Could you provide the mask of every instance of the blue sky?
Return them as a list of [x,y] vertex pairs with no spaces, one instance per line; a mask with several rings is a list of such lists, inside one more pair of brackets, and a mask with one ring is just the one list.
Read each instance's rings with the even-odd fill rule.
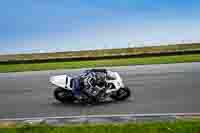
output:
[[200,40],[200,1],[196,0],[134,0],[15,0],[17,1],[10,0],[0,1],[0,54],[6,54],[40,52],[51,52],[60,51],[79,50],[103,48],[114,48],[127,47],[129,42],[138,46],[143,44],[150,45],[153,43],[166,42],[178,42],[182,40],[196,41]]

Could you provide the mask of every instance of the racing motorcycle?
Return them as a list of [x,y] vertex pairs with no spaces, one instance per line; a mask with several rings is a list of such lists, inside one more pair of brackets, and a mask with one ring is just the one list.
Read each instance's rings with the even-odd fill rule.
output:
[[[108,98],[119,101],[124,100],[129,97],[131,93],[129,88],[125,86],[122,79],[118,73],[109,70],[103,69],[90,69],[92,70],[87,70],[78,76],[72,77],[73,76],[63,75],[54,76],[50,77],[50,83],[57,87],[54,91],[54,98],[63,103],[66,102],[70,102],[79,101],[79,102],[92,104],[102,102],[106,100]],[[82,80],[83,75],[91,72],[95,72],[96,75],[101,75],[99,79],[98,80],[98,85],[95,86],[96,82],[94,82],[98,79],[88,78],[83,78]],[[73,92],[73,90],[78,83],[78,86],[81,86],[81,93],[82,99],[80,100],[76,98]],[[88,86],[84,85],[85,84],[80,82],[82,81],[87,82]],[[75,82],[78,78],[79,79],[80,83]]]

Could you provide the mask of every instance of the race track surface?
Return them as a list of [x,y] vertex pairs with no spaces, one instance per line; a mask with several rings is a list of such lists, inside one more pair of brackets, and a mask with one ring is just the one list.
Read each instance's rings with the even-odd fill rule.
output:
[[144,113],[191,113],[200,112],[200,63],[185,63],[181,64],[150,65],[140,66],[113,67],[109,69],[120,73],[124,80],[126,85],[130,87],[132,92],[132,96],[128,100],[120,102],[108,103],[92,106],[85,106],[77,104],[62,104],[55,100],[52,94],[54,87],[50,84],[48,80],[50,76],[62,74],[77,74],[84,70],[60,70],[54,71],[32,72],[13,73],[5,74],[0,74],[0,118],[12,118],[35,117],[48,117],[72,115],[99,114]]

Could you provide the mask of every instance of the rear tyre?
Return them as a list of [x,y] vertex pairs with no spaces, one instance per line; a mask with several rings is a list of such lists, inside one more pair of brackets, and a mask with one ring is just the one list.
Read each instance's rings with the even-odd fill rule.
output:
[[120,88],[116,93],[116,94],[111,96],[111,98],[113,98],[115,100],[119,101],[124,100],[129,97],[130,97],[131,93],[129,88],[127,87],[123,87],[125,88]]
[[73,91],[67,90],[59,87],[54,90],[54,95],[55,99],[63,103],[66,102],[73,102],[75,100],[72,92]]

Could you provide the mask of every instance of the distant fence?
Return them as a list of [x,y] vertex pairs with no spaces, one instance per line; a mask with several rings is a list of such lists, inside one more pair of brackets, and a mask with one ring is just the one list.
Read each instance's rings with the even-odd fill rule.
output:
[[200,49],[198,50],[181,50],[175,51],[155,52],[157,51],[153,52],[138,53],[134,54],[135,53],[129,54],[130,53],[126,54],[125,53],[121,54],[113,54],[107,56],[101,55],[103,56],[98,56],[94,57],[92,56],[84,57],[86,56],[80,57],[82,56],[78,57],[57,58],[43,59],[25,60],[16,60],[0,61],[0,64],[21,64],[38,63],[56,62],[77,61],[81,61],[92,60],[112,59],[127,58],[136,57],[134,58],[145,57],[162,56],[179,55],[195,54],[199,54],[200,53]]

